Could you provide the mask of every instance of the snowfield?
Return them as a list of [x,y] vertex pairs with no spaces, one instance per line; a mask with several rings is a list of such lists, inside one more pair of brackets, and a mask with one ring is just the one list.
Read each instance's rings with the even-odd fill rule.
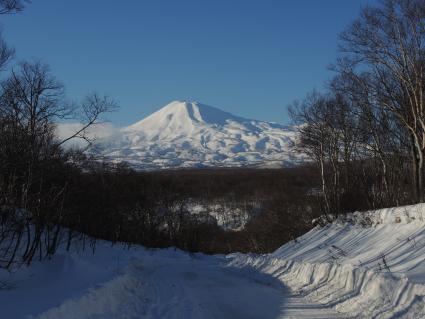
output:
[[4,287],[0,292],[0,306],[2,318],[59,318],[63,319],[78,318],[242,318],[425,318],[425,204],[348,215],[324,227],[318,226],[295,241],[286,244],[273,253],[265,255],[239,254],[208,256],[201,254],[191,254],[172,249],[147,249],[140,247],[125,249],[102,242],[97,245],[95,256],[90,249],[82,251],[75,247],[73,252],[59,252],[52,260],[35,263],[14,273],[0,272],[0,281]]

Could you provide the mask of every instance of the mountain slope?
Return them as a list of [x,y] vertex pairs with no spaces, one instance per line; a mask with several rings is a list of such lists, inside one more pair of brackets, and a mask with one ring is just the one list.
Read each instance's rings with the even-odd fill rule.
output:
[[301,157],[291,150],[297,133],[294,128],[267,122],[245,119],[223,111],[219,109],[196,102],[174,101],[142,120],[121,130],[112,136],[100,140],[91,148],[91,152],[113,161],[124,161],[138,168],[151,169],[181,167],[263,166],[270,167],[276,166],[291,165],[299,161]]

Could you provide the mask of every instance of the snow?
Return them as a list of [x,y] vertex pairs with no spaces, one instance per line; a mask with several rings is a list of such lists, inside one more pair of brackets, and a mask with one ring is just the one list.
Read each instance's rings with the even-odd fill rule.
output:
[[425,318],[425,204],[414,205],[353,214],[338,219],[333,223],[323,227],[318,226],[303,236],[283,246],[270,255],[260,256],[238,255],[229,256],[232,265],[243,268],[247,266],[275,276],[294,291],[311,301],[330,306],[341,313],[362,318]]
[[229,266],[225,256],[208,256],[200,254],[190,254],[171,249],[149,250],[140,247],[124,250],[118,247],[112,247],[107,243],[101,243],[94,256],[88,251],[69,254],[62,252],[51,260],[35,264],[19,273],[11,274],[1,274],[1,279],[13,283],[14,288],[10,290],[0,290],[0,306],[2,318],[73,319],[152,318],[233,318],[342,318],[335,311],[319,304],[310,302],[299,296],[295,296],[279,281],[272,276],[250,269],[242,269]]
[[98,242],[94,256],[89,248],[83,251],[74,246],[72,252],[61,251],[50,260],[36,262],[29,267],[13,273],[0,271],[0,281],[10,289],[0,289],[0,306],[2,318],[28,318],[49,319],[94,318],[98,319],[121,318],[346,318],[425,318],[425,204],[416,205],[352,214],[339,218],[331,224],[316,227],[296,240],[284,245],[273,253],[265,255],[239,254],[209,256],[201,254],[192,254],[173,249],[148,249],[138,246],[128,249],[105,242]]
[[0,309],[1,318],[28,318],[29,315],[33,315],[41,312],[53,306],[61,303],[65,299],[77,297],[83,292],[90,288],[107,281],[115,277],[117,273],[117,261],[125,256],[121,248],[104,245],[96,250],[95,256],[90,249],[80,252],[62,252],[54,256],[52,260],[48,260],[43,262],[35,262],[29,267],[24,267],[9,273],[4,270],[0,270],[0,282],[6,283],[11,289],[0,289]]
[[249,204],[250,207],[240,207],[235,207],[235,205],[230,205],[224,201],[216,201],[209,203],[193,201],[189,201],[187,208],[190,213],[196,215],[201,218],[204,217],[205,220],[212,220],[221,228],[227,231],[238,231],[243,230],[246,225],[251,218],[260,213],[261,209],[260,205],[254,202]]
[[102,156],[108,160],[116,162],[126,162],[136,168],[147,169],[186,167],[251,166],[270,167],[276,167],[292,165],[306,159],[292,148],[298,135],[296,128],[272,123],[246,119],[198,102],[174,101],[139,122],[124,128],[115,133],[98,140],[91,149],[91,153]]

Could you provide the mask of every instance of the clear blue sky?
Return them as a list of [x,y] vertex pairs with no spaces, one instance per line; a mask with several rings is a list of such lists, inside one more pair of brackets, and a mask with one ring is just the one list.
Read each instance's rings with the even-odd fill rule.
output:
[[100,0],[34,0],[21,15],[1,17],[5,39],[17,50],[17,60],[38,58],[50,65],[54,75],[66,85],[68,97],[77,99],[92,91],[108,94],[119,102],[122,110],[109,116],[113,124],[121,126],[133,123],[173,100],[180,99],[194,100],[218,107],[244,117],[287,123],[286,106],[295,99],[301,98],[312,89],[321,89],[332,73],[325,68],[335,59],[337,51],[337,36],[358,14],[361,7],[375,0],[161,0],[124,0],[120,1]]

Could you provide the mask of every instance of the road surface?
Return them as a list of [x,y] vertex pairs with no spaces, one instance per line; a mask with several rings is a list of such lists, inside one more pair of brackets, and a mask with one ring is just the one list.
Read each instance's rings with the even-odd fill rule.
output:
[[299,296],[295,296],[281,283],[273,277],[248,269],[243,269],[226,266],[224,257],[198,255],[179,257],[172,255],[159,255],[154,253],[139,259],[133,258],[123,272],[108,282],[88,292],[77,300],[68,300],[58,307],[48,310],[39,316],[40,319],[66,318],[109,319],[134,319],[138,318],[157,319],[241,319],[312,318],[344,318],[341,314],[315,303],[311,303]]

